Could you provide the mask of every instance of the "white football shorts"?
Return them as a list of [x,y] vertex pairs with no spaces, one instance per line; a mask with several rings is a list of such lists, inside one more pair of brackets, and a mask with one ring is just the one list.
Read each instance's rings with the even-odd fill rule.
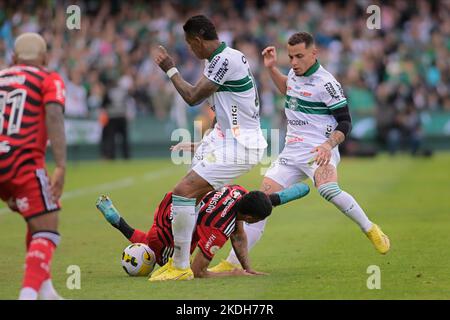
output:
[[233,182],[233,180],[248,172],[261,161],[264,154],[265,149],[247,149],[235,140],[237,139],[224,137],[219,130],[213,129],[208,135],[203,138],[194,155],[192,162],[191,169],[193,170],[204,179],[215,189],[219,189],[225,185]]
[[[302,181],[309,177],[314,183],[314,174],[318,166],[314,160],[316,154],[309,152],[315,147],[307,145],[301,143],[294,143],[286,144],[284,148],[277,158],[266,172],[265,176],[273,180],[285,188],[286,188],[299,181]],[[330,160],[330,164],[337,168],[340,161],[340,156],[338,146],[332,149],[332,155]]]

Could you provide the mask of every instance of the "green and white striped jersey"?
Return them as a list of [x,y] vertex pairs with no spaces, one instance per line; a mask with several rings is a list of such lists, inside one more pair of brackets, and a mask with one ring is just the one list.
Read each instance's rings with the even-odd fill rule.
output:
[[260,108],[258,95],[255,81],[251,73],[249,64],[243,53],[239,51],[226,46],[227,45],[223,42],[205,63],[204,74],[207,78],[220,86],[218,90],[211,96],[207,99],[213,111],[214,110],[219,128],[226,137],[231,137],[237,140],[243,146],[250,149],[258,149],[267,147],[267,143],[262,133],[260,126]]
[[337,122],[330,111],[343,107],[347,104],[347,100],[338,81],[316,61],[315,64],[302,76],[296,76],[292,68],[289,72],[287,82],[287,88],[285,106],[285,112],[288,124],[287,129],[286,142],[302,142],[308,145],[316,146],[326,141],[331,133],[337,127]]

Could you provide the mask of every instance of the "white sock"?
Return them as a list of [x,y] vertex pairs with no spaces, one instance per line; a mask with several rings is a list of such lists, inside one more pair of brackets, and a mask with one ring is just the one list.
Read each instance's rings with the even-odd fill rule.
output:
[[189,261],[192,236],[196,222],[195,202],[196,202],[195,198],[186,198],[174,195],[172,197],[172,212],[173,216],[172,223],[172,229],[174,240],[174,245],[173,264],[176,268],[185,269],[190,267],[190,261]]
[[26,288],[22,288],[19,295],[19,300],[37,300],[38,296],[38,292],[35,290],[29,287],[24,287]]
[[[246,233],[247,237],[248,247],[248,251],[250,251],[253,247],[260,239],[261,238],[265,228],[265,225],[268,219],[264,219],[264,220],[251,224],[244,223],[244,229]],[[233,264],[240,265],[240,263],[233,249],[232,248],[226,260],[231,263]]]
[[324,184],[319,187],[318,190],[321,196],[332,203],[346,215],[356,223],[357,223],[362,230],[366,233],[372,226],[372,222],[370,221],[365,213],[356,201],[351,195],[344,191],[340,189],[337,183],[333,182]]
[[48,279],[43,282],[39,291],[39,298],[42,300],[60,300],[61,298],[56,291],[53,286],[52,281],[51,279]]

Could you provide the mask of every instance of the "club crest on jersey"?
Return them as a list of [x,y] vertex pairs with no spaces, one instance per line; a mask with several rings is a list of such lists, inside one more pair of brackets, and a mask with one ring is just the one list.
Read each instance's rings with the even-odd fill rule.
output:
[[291,99],[288,104],[288,108],[291,110],[296,110],[297,107],[297,103],[295,99]]
[[217,246],[212,246],[209,251],[211,252],[211,254],[215,255],[218,251],[220,248]]
[[234,190],[231,195],[234,199],[236,199],[240,197],[241,195],[241,194],[238,190]]

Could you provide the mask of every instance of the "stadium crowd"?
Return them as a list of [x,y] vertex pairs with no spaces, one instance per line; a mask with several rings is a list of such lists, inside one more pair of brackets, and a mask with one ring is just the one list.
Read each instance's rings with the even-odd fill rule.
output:
[[246,54],[258,83],[263,117],[282,122],[282,113],[276,111],[283,107],[282,97],[277,94],[262,64],[261,51],[267,45],[277,46],[280,66],[287,72],[289,63],[284,44],[291,34],[300,30],[311,32],[315,36],[320,52],[320,61],[344,86],[352,112],[376,116],[379,136],[394,143],[399,134],[415,132],[420,140],[420,112],[424,110],[450,111],[450,1],[402,0],[377,2],[381,9],[381,30],[370,30],[366,25],[369,15],[365,9],[378,1],[355,0],[345,1],[300,1],[252,0],[216,1],[211,0],[165,1],[103,1],[93,0],[77,1],[82,13],[80,30],[69,30],[66,25],[68,1],[49,2],[45,1],[29,1],[13,2],[0,0],[0,69],[10,64],[14,40],[18,34],[29,31],[41,33],[50,45],[49,68],[56,70],[65,78],[67,87],[67,117],[97,118],[109,90],[122,90],[125,94],[122,113],[128,118],[138,115],[151,115],[162,121],[172,119],[180,128],[187,125],[187,114],[201,113],[202,108],[188,109],[151,58],[157,44],[163,44],[175,58],[183,76],[192,83],[200,76],[202,68],[190,52],[184,40],[182,25],[189,16],[201,13],[211,17],[218,29],[220,39]]

